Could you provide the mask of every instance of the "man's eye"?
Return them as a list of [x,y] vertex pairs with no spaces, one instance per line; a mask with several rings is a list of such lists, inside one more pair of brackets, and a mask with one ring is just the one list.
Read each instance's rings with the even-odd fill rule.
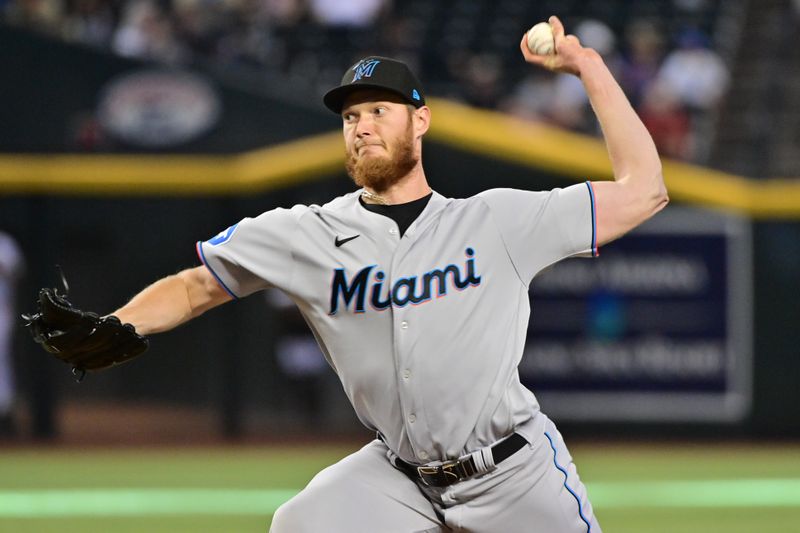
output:
[[386,111],[386,108],[384,107],[379,107],[375,109],[374,113],[377,115],[384,115]]

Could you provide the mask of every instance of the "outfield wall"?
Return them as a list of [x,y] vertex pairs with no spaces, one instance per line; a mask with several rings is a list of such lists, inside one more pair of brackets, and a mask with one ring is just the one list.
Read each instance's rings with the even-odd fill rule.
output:
[[[19,239],[30,267],[18,294],[21,311],[30,308],[37,287],[56,283],[55,263],[64,267],[76,305],[108,313],[151,281],[195,264],[194,241],[208,238],[240,219],[273,207],[323,201],[353,188],[342,172],[337,120],[318,105],[315,89],[300,86],[288,92],[280,80],[218,76],[209,66],[192,71],[211,86],[216,105],[202,98],[209,95],[191,84],[183,89],[190,97],[173,104],[186,110],[172,116],[168,109],[132,120],[102,118],[103,105],[119,77],[151,67],[85,49],[59,45],[12,30],[0,29],[0,48],[14,53],[0,54],[0,69],[14,74],[0,79],[0,92],[6,101],[0,123],[0,228]],[[102,401],[167,402],[218,408],[223,431],[233,435],[257,424],[281,424],[275,417],[258,418],[257,413],[291,412],[296,383],[285,380],[275,359],[276,339],[285,332],[282,313],[258,295],[218,310],[176,331],[154,338],[149,354],[129,366],[93,377],[76,387],[62,365],[50,360],[18,334],[16,358],[24,407],[32,413],[33,428],[38,435],[57,434],[57,406],[64,401]],[[580,422],[580,427],[596,432],[646,427],[665,434],[700,432],[779,436],[800,434],[800,413],[790,408],[797,400],[795,377],[800,374],[799,310],[792,296],[800,289],[800,196],[794,180],[752,180],[667,161],[664,169],[674,204],[728,213],[748,227],[752,261],[752,295],[735,302],[751,320],[752,345],[739,347],[749,353],[748,398],[742,416],[696,419]],[[426,170],[434,188],[447,196],[462,197],[494,186],[545,189],[587,179],[606,179],[610,175],[602,146],[597,141],[434,100],[434,126],[425,145]],[[331,372],[315,382],[323,389],[326,424],[339,427],[357,427]],[[135,83],[112,100],[134,108],[160,87],[158,81],[142,87]],[[195,117],[194,131],[179,119],[185,115]],[[170,140],[159,146],[145,145],[155,137]],[[203,116],[215,118],[200,129]]]

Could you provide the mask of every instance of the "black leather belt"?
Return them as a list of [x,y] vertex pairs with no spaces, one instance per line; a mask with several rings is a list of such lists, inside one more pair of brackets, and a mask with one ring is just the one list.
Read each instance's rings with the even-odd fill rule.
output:
[[[395,458],[395,466],[413,480],[420,480],[428,486],[444,487],[469,478],[478,472],[473,457],[469,456],[463,459],[451,461],[435,466],[419,466],[408,463],[399,458]],[[495,466],[499,464],[527,444],[527,439],[516,433],[492,447],[491,451]]]

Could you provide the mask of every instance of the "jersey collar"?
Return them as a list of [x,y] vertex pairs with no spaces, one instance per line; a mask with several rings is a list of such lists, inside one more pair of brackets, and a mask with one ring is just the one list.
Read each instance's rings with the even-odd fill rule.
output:
[[414,237],[418,231],[423,230],[448,203],[451,201],[434,190],[432,190],[432,196],[425,208],[409,227],[406,231],[405,235],[409,237]]

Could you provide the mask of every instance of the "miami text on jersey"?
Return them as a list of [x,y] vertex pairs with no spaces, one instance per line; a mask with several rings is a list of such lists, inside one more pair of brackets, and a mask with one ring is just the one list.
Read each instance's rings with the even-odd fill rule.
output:
[[[334,269],[331,287],[331,298],[330,315],[336,314],[339,308],[340,298],[346,310],[354,301],[354,312],[363,314],[368,294],[371,307],[379,312],[392,306],[403,307],[408,304],[416,305],[431,300],[435,290],[437,297],[446,296],[449,284],[460,290],[480,285],[482,277],[475,272],[474,250],[468,247],[465,251],[467,258],[464,265],[466,273],[463,279],[461,269],[456,265],[452,264],[426,272],[422,275],[398,279],[393,286],[384,288],[387,275],[375,264],[363,268],[348,282],[345,269],[341,268]],[[370,275],[374,269],[375,274],[370,287]]]

